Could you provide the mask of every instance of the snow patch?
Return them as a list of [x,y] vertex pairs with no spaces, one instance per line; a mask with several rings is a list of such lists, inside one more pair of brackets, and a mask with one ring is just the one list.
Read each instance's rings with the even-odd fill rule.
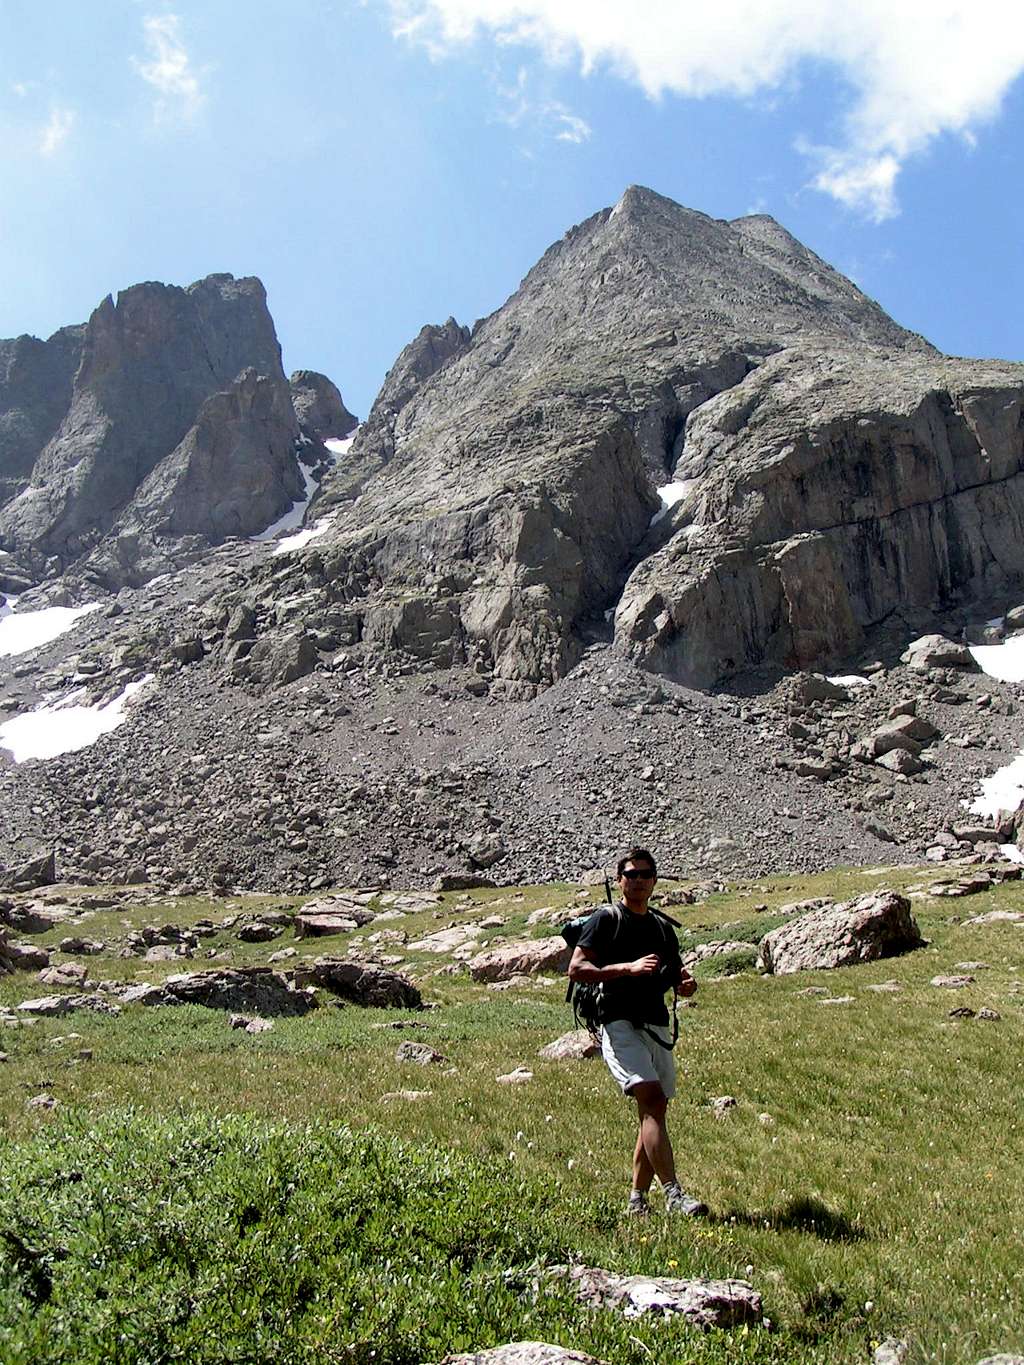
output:
[[1024,852],[1016,844],[1004,844],[1000,846],[1000,851],[1007,860],[1015,863],[1024,865]]
[[357,427],[355,432],[348,437],[341,439],[330,438],[325,440],[324,444],[329,451],[339,458],[347,454],[355,438],[359,428]]
[[334,516],[329,516],[318,521],[311,527],[306,528],[292,535],[284,537],[275,544],[273,554],[277,556],[302,547],[322,535],[327,530],[334,520]]
[[997,645],[979,645],[970,647],[971,654],[984,673],[1003,681],[1019,682],[1024,681],[1024,634],[1018,634]]
[[128,684],[120,694],[104,705],[86,706],[73,704],[82,691],[78,690],[58,702],[16,717],[0,726],[0,748],[9,750],[16,764],[31,759],[47,759],[88,747],[102,735],[113,731],[127,719],[125,708],[130,699],[152,680],[154,675],[148,674],[136,682]]
[[662,502],[662,507],[651,519],[650,526],[654,526],[667,516],[670,510],[685,498],[698,481],[697,479],[685,479],[672,482],[657,489],[658,495]]
[[828,676],[827,681],[836,685],[851,687],[868,686],[872,686],[873,682],[870,678],[862,675],[836,675],[838,676]]
[[70,629],[79,618],[99,608],[103,604],[95,603],[77,607],[52,607],[20,612],[8,609],[17,599],[8,599],[8,607],[0,608],[0,657],[8,657],[24,653],[53,641]]

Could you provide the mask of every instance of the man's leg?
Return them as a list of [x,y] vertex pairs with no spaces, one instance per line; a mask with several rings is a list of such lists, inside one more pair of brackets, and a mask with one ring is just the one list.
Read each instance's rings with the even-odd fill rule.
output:
[[[656,1174],[662,1186],[674,1185],[676,1181],[674,1157],[666,1123],[667,1100],[659,1082],[641,1082],[630,1089],[630,1095],[638,1102],[639,1128],[637,1146],[634,1155],[634,1188],[649,1189],[652,1173]],[[646,1175],[646,1185],[637,1184],[638,1175],[641,1179]]]
[[649,1190],[653,1180],[654,1172],[646,1153],[643,1142],[642,1125],[638,1132],[633,1161],[633,1176],[632,1187],[633,1191],[646,1195]]

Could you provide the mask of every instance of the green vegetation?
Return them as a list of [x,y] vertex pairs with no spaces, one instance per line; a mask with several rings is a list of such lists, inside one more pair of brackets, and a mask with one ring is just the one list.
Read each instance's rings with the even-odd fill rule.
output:
[[[914,909],[929,946],[905,957],[834,972],[764,979],[728,960],[704,962],[697,1007],[681,1011],[681,1093],[670,1118],[684,1181],[713,1207],[705,1223],[623,1220],[633,1122],[600,1064],[543,1062],[536,1050],[569,1027],[561,981],[496,991],[444,970],[451,959],[390,944],[436,1007],[417,1016],[330,1006],[256,1036],[229,1029],[224,1014],[197,1008],[127,1008],[118,1019],[85,1012],[0,1031],[0,1170],[0,1357],[6,1364],[140,1362],[421,1362],[514,1339],[554,1340],[616,1363],[867,1361],[872,1343],[890,1334],[911,1339],[911,1361],[972,1362],[989,1353],[1024,1349],[1020,1098],[1024,1079],[1024,926],[959,924],[991,909],[1024,909],[1024,887],[1012,883],[962,902],[919,897]],[[749,1278],[761,1293],[772,1330],[702,1335],[682,1324],[585,1310],[543,1280],[540,1269],[572,1257],[620,1271]],[[926,885],[938,871],[885,870],[743,884],[695,905],[671,907],[689,943],[718,938],[750,943],[778,921],[780,905],[814,895],[848,896],[868,887]],[[524,926],[534,908],[582,904],[577,887],[546,887],[447,896],[439,909],[367,926],[357,940],[387,927],[417,936],[492,912],[506,918],[501,935],[549,934],[552,925]],[[218,964],[201,953],[230,950],[231,962],[262,962],[293,938],[245,946],[223,929],[189,962],[149,963],[114,955],[86,960],[91,977],[158,980],[173,971]],[[197,901],[94,912],[73,931],[109,941],[140,925],[222,918],[235,903]],[[398,1041],[428,1041],[451,1064],[424,1068],[394,1060]],[[24,972],[0,981],[0,1006],[47,992]],[[945,991],[928,983],[965,961],[986,963],[965,990]],[[345,949],[345,939],[295,943],[301,957]],[[996,1008],[1000,1021],[949,1017],[957,1006]],[[518,1064],[535,1073],[527,1085],[495,1084]],[[719,1120],[707,1101],[728,1093],[738,1103]],[[50,1112],[27,1107],[42,1091],[58,1100]],[[854,1000],[829,1007],[808,985]],[[893,978],[900,991],[868,990]],[[32,941],[56,944],[64,928]]]

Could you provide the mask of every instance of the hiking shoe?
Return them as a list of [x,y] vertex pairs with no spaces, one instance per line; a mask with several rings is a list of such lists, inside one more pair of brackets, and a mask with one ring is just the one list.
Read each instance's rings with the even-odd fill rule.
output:
[[650,1207],[645,1193],[634,1190],[630,1194],[626,1209],[627,1216],[634,1217],[644,1217],[650,1214]]
[[666,1187],[665,1194],[665,1209],[668,1214],[678,1214],[689,1217],[699,1217],[706,1216],[710,1210],[706,1204],[682,1191],[678,1185]]

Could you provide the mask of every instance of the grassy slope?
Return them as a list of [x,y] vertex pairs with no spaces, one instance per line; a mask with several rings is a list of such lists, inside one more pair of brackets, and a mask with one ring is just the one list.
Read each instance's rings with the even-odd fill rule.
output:
[[[747,973],[703,984],[697,1008],[683,1012],[679,1058],[685,1081],[670,1118],[684,1181],[711,1203],[714,1218],[697,1227],[656,1218],[638,1227],[620,1219],[632,1140],[631,1116],[599,1064],[544,1063],[536,1050],[567,1027],[561,982],[496,993],[461,976],[426,976],[447,959],[406,954],[435,1009],[413,1033],[374,1028],[394,1014],[328,1007],[254,1037],[228,1029],[223,1014],[199,1009],[129,1009],[118,1020],[84,1014],[3,1031],[0,1112],[4,1142],[0,1226],[37,1251],[65,1244],[72,1255],[53,1265],[51,1300],[32,1306],[31,1267],[12,1242],[0,1246],[3,1334],[0,1359],[96,1361],[112,1358],[112,1322],[148,1322],[144,1286],[163,1285],[179,1301],[182,1248],[191,1246],[201,1306],[142,1332],[132,1329],[120,1359],[260,1360],[261,1341],[288,1342],[284,1359],[414,1361],[521,1336],[561,1340],[618,1363],[685,1359],[864,1360],[872,1341],[891,1332],[912,1338],[915,1358],[968,1362],[996,1350],[1024,1349],[1020,1105],[1022,1070],[1024,927],[964,927],[953,921],[994,908],[1024,908],[1024,888],[1014,883],[965,901],[918,899],[914,908],[930,946],[900,959],[842,971],[773,979]],[[627,1322],[521,1292],[530,1259],[556,1260],[570,1253],[621,1270],[751,1277],[777,1330],[741,1338],[699,1338],[677,1324]],[[776,922],[778,905],[802,897],[929,880],[933,874],[893,869],[757,883],[672,911],[694,938],[752,939]],[[491,909],[509,919],[499,934],[514,935],[537,905],[580,904],[573,887],[483,893],[391,924],[414,935]],[[93,913],[76,931],[104,939],[141,924],[222,916],[223,902]],[[151,1193],[167,1184],[168,1153],[189,1146],[189,1131],[221,1147],[163,1202]],[[394,1219],[371,1241],[344,1208],[393,1196],[403,1191]],[[179,965],[92,958],[90,975],[160,979]],[[427,1070],[393,1060],[397,1041],[411,1037],[434,1044],[453,1064]],[[295,1213],[259,1182],[254,1173],[284,1164],[304,1203]],[[927,983],[965,959],[990,963],[967,990],[946,992]],[[96,1303],[95,1265],[126,1264],[113,1309]],[[226,934],[211,942],[239,961],[262,961],[288,939],[248,947]],[[31,976],[0,981],[0,1005],[44,993]],[[267,1306],[263,1318],[233,1303],[232,1282],[241,1274]],[[237,1231],[251,1205],[268,1246],[264,1262]],[[1001,1021],[951,1020],[952,1006],[995,1006]],[[535,1071],[529,1085],[497,1086],[494,1078],[521,1063]],[[832,1007],[799,992],[811,984],[855,1000]],[[55,1095],[60,1107],[46,1115],[25,1106],[42,1089]],[[358,1288],[368,1277],[393,1311],[384,1316]],[[730,1093],[738,1102],[718,1120],[706,1100]],[[492,1228],[479,1255],[465,1250],[472,1228]],[[379,1155],[354,1158],[347,1127]],[[308,1267],[311,1282],[297,1291],[287,1265]],[[335,940],[298,946],[303,955],[344,948]],[[904,987],[895,995],[865,989],[893,977]],[[54,1171],[79,1171],[68,1198]],[[417,1100],[381,1097],[406,1088],[430,1092]],[[224,1211],[221,1232],[208,1230],[208,1209]],[[124,1258],[141,1240],[151,1250]],[[511,1288],[500,1272],[518,1267]]]

